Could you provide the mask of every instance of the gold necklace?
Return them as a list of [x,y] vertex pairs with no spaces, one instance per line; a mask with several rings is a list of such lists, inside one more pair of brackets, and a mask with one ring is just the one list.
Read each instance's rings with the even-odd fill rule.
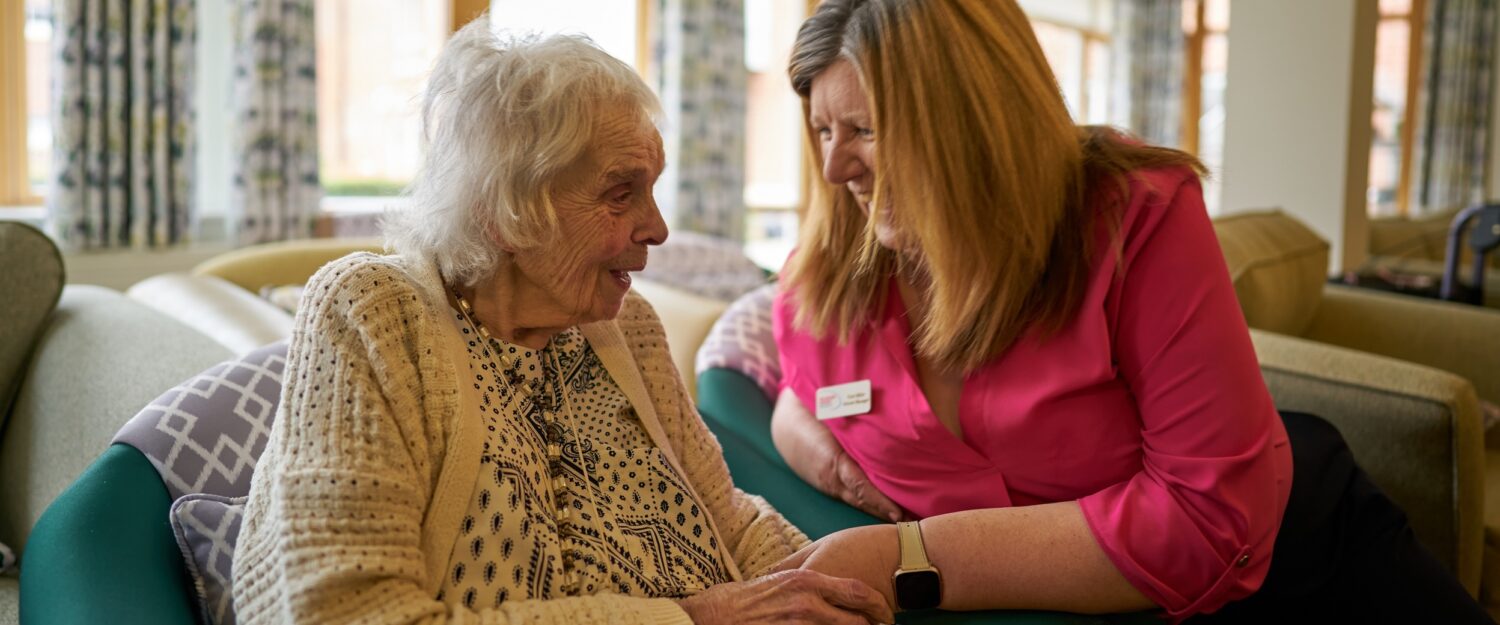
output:
[[[470,304],[458,290],[454,288],[453,293],[465,321],[480,338],[484,353],[491,361],[494,375],[501,379],[518,410],[522,399],[516,392],[509,378],[515,363],[505,363],[504,353],[497,348],[489,331],[476,317]],[[567,428],[572,430],[579,466],[586,478],[584,488],[588,507],[594,507],[594,514],[589,516],[595,530],[601,538],[605,535],[598,523],[600,509],[593,500],[592,493],[594,483],[587,464],[584,442],[574,419],[572,402],[565,388],[559,386],[558,393],[563,399],[563,413],[567,421]],[[549,470],[549,481],[554,493],[554,500],[563,500],[562,494],[567,493],[566,480],[559,474],[562,470],[563,436],[559,430],[554,442],[551,432],[554,428],[548,427],[543,432]],[[561,527],[565,523],[572,525],[573,508],[565,504],[559,507],[554,517],[559,529],[559,548],[563,555],[564,570],[562,591],[568,595],[577,594],[581,586],[581,579],[574,567],[577,551],[572,556],[562,543]],[[561,363],[553,352],[553,365],[561,374]],[[532,385],[539,386],[542,381],[539,377]],[[545,353],[545,347],[539,350],[538,357]],[[544,417],[547,411],[538,405]],[[542,374],[546,376],[545,365]],[[532,396],[537,391],[533,387]]]

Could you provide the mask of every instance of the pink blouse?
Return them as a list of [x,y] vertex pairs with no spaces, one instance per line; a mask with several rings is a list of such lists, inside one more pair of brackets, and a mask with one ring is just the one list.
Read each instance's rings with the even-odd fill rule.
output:
[[1175,619],[1215,610],[1258,589],[1269,568],[1275,538],[1290,491],[1292,462],[1287,436],[1259,372],[1257,360],[1194,174],[1180,168],[1140,172],[1131,184],[1131,201],[1123,216],[1120,254],[1102,246],[1079,314],[1064,330],[1044,341],[1027,334],[1001,356],[965,377],[958,409],[963,439],[953,436],[935,417],[920,389],[907,339],[911,330],[897,289],[892,284],[886,313],[842,346],[832,335],[820,340],[794,328],[795,294],[781,293],[773,306],[774,330],[783,369],[782,388],[791,388],[810,410],[819,387],[870,379],[874,405],[868,413],[825,421],[838,441],[881,491],[918,518],[959,511],[1077,500],[1098,543],[1126,579]]

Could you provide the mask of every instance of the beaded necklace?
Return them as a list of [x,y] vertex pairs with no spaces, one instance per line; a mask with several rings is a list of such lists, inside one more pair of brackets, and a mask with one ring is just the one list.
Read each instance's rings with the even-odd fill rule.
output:
[[[496,348],[495,339],[474,314],[471,305],[458,290],[454,289],[453,294],[465,321],[481,339],[484,353],[519,410],[520,397],[509,379],[515,362],[506,362],[504,351]],[[548,420],[544,432],[550,484],[553,490],[554,501],[563,502],[569,493],[563,473],[564,429],[556,420]],[[588,518],[601,539],[605,535],[599,526],[599,509],[592,497],[594,482],[585,457],[585,446],[575,421],[572,403],[566,388],[559,387],[558,394],[562,396],[567,429],[571,429],[578,462],[585,479],[584,489],[587,500],[585,509],[594,508],[594,514],[581,513]],[[563,554],[564,575],[561,590],[568,595],[577,594],[581,587],[581,579],[575,569],[576,560],[583,554],[578,550],[568,550],[562,540],[562,525],[574,526],[573,507],[562,502],[557,508],[554,519],[559,529],[559,549]],[[542,377],[529,384],[533,387],[528,397],[535,403],[536,387],[546,384]],[[538,405],[544,418],[557,407],[548,402],[546,406]],[[556,353],[551,352],[553,368],[559,372],[563,369]],[[547,374],[544,362],[543,377]],[[550,353],[543,347],[542,354]]]

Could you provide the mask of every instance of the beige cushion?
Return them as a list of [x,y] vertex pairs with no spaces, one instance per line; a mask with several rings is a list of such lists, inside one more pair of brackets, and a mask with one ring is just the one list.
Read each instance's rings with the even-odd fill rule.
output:
[[1241,307],[1249,326],[1285,334],[1300,335],[1304,333],[1316,314],[1327,272],[1329,245],[1305,225],[1278,210],[1241,213],[1217,218],[1214,224]]
[[294,317],[275,305],[223,279],[212,276],[169,273],[149,278],[132,286],[126,293],[132,298],[207,335],[238,354],[245,354],[261,346],[290,337]]
[[262,288],[305,283],[321,267],[331,261],[357,251],[383,253],[382,242],[377,239],[310,239],[254,245],[222,254],[203,262],[192,270],[192,274],[216,276],[235,284],[251,293],[258,293]]
[[636,278],[632,288],[646,299],[656,311],[664,327],[672,360],[683,380],[690,395],[696,400],[696,381],[693,374],[696,355],[712,327],[728,306],[727,302],[708,298],[648,280]]

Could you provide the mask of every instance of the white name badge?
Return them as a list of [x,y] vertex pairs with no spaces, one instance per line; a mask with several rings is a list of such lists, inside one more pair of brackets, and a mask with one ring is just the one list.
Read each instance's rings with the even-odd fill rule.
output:
[[822,420],[838,418],[867,413],[872,409],[871,381],[867,379],[843,384],[819,388],[816,393],[816,418]]

